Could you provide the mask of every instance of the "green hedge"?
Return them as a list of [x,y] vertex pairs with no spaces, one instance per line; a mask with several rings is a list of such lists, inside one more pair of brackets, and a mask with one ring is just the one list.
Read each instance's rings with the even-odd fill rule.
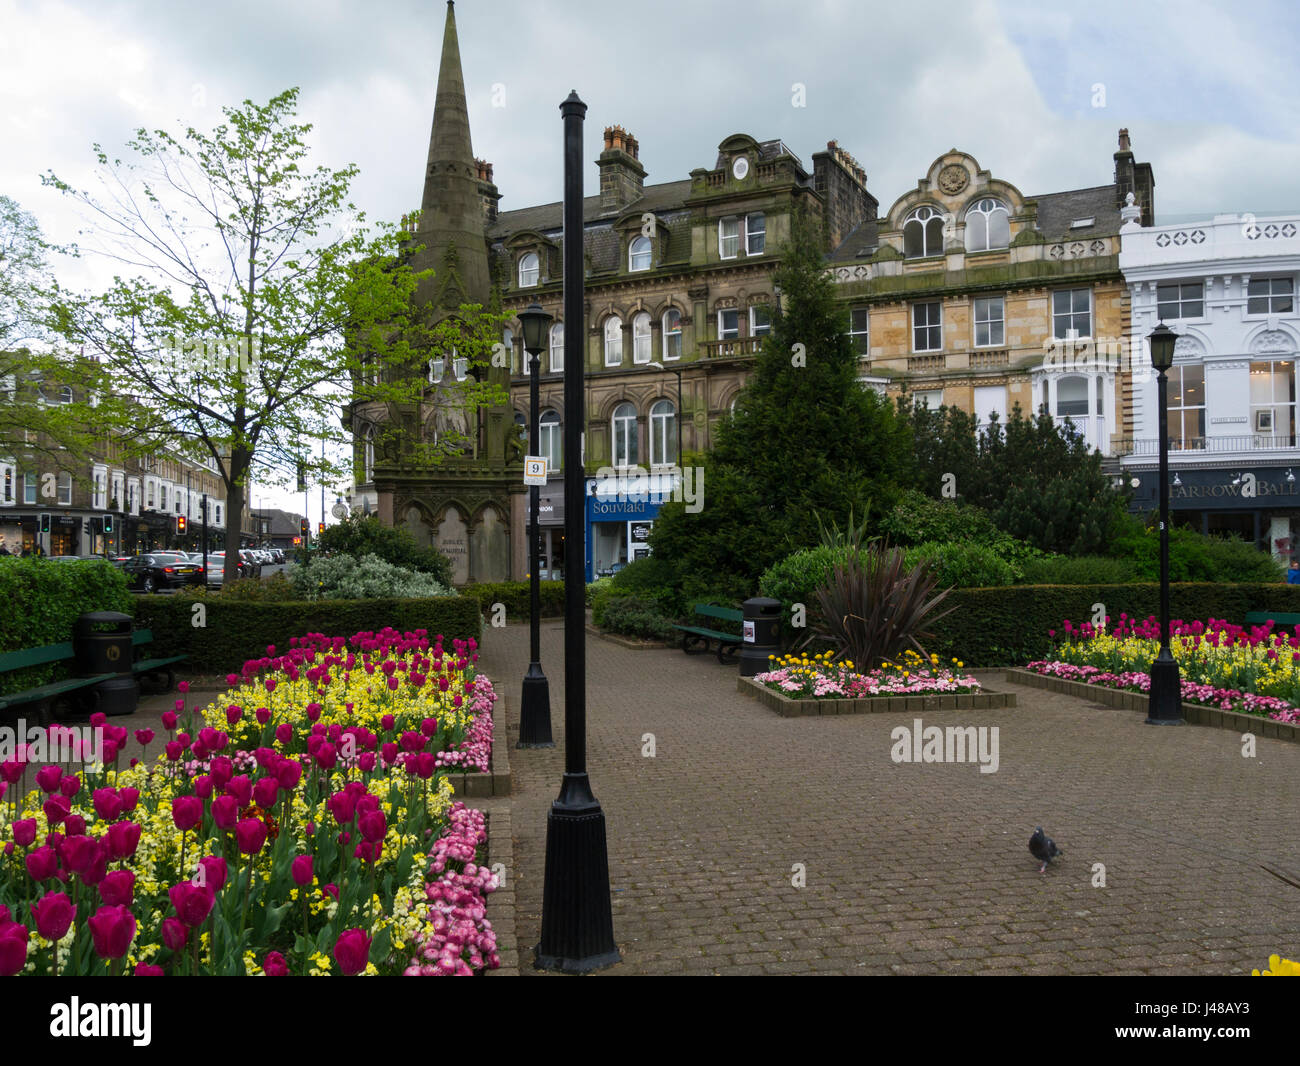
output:
[[[505,604],[507,621],[528,621],[530,614],[530,583],[526,581],[490,583],[469,585],[461,590],[461,595],[475,597],[487,621],[491,624],[494,603]],[[542,617],[563,616],[565,606],[564,581],[539,581],[540,607]]]
[[[1143,619],[1159,612],[1159,583],[1077,586],[1018,586],[977,589],[953,589],[943,603],[958,608],[935,624],[935,640],[925,649],[945,659],[956,657],[972,668],[1018,665],[1047,656],[1055,642],[1047,631],[1054,629],[1060,639],[1065,618],[1077,626],[1093,618],[1093,604],[1102,603],[1114,626],[1122,612]],[[1207,582],[1170,585],[1171,618],[1190,621],[1219,618],[1243,625],[1247,611],[1266,610],[1291,613],[1300,612],[1300,587],[1282,583],[1254,584],[1250,583],[1230,584]]]
[[[153,629],[155,642],[151,647],[157,656],[188,654],[191,658],[181,668],[200,674],[238,672],[247,659],[262,657],[268,644],[287,652],[290,638],[313,632],[349,637],[358,632],[379,630],[387,626],[402,631],[427,630],[431,636],[442,634],[449,644],[452,638],[481,638],[482,620],[477,599],[465,596],[402,600],[330,600],[289,602],[223,601],[218,597],[201,600],[183,596],[140,596],[135,603],[136,627]],[[193,608],[201,602],[206,610],[205,627],[193,626]]]
[[[128,590],[125,575],[108,561],[57,562],[43,558],[0,557],[0,652],[19,650],[67,642],[73,639],[75,622],[81,614],[93,611],[118,611],[131,614],[133,597]],[[0,675],[0,694],[21,691],[69,676],[68,665],[52,664]]]

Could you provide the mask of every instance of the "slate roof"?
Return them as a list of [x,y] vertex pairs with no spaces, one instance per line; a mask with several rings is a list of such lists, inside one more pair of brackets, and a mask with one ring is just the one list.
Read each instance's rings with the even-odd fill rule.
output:
[[[1039,231],[1047,241],[1053,242],[1119,234],[1121,222],[1116,185],[1111,184],[1091,188],[1026,197],[1038,203],[1037,222]],[[1094,219],[1094,225],[1077,229],[1069,228],[1072,221],[1089,217]]]
[[862,222],[848,234],[838,247],[834,249],[828,258],[832,262],[856,262],[871,255],[878,245],[879,219],[869,219]]

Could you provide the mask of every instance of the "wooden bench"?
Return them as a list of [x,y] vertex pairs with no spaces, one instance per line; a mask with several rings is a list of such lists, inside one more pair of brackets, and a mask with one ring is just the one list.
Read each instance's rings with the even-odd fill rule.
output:
[[[133,676],[146,678],[152,683],[160,683],[165,675],[165,682],[162,691],[170,691],[174,684],[173,665],[188,658],[188,654],[162,658],[137,658],[132,665]],[[137,652],[154,641],[151,629],[139,629],[132,632],[132,646]]]
[[[689,654],[708,651],[710,641],[717,641],[717,656],[720,663],[735,661],[736,651],[744,641],[742,635],[696,626],[676,625],[672,627],[683,632],[682,649]],[[710,603],[696,603],[693,608],[696,615],[739,623],[743,623],[743,611]],[[703,645],[699,649],[691,646],[698,643]]]
[[[53,705],[59,699],[78,692],[83,696],[81,711],[99,701],[95,686],[119,676],[113,672],[84,678],[71,678],[0,696],[0,711],[34,704],[39,725],[48,726],[53,719]],[[76,655],[72,641],[41,647],[0,653],[0,675],[26,668],[74,661]]]
[[1285,613],[1266,611],[1252,611],[1245,615],[1245,626],[1263,625],[1270,619],[1278,626],[1286,626],[1293,627],[1300,626],[1300,613]]

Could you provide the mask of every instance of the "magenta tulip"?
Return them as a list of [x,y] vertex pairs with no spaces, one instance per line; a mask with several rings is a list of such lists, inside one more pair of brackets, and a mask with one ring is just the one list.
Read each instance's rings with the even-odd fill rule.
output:
[[225,885],[228,874],[227,862],[219,856],[205,856],[199,860],[199,865],[203,871],[203,876],[202,880],[208,889],[215,893]]
[[58,856],[53,848],[44,846],[29,853],[25,858],[25,863],[28,874],[35,881],[40,882],[54,877],[59,865]]
[[360,816],[358,823],[358,827],[364,839],[372,844],[384,841],[387,828],[385,815],[381,810],[368,811]]
[[147,747],[155,737],[155,733],[152,729],[145,728],[135,730],[134,735],[136,740],[143,747]]
[[350,823],[355,815],[356,802],[353,796],[344,790],[333,794],[327,800],[327,807],[340,826],[344,826]]
[[202,799],[197,796],[178,796],[172,800],[172,815],[174,823],[182,832],[198,827],[202,820],[204,806]]
[[162,967],[156,965],[143,962],[138,962],[134,970],[134,976],[165,976],[165,972]]
[[381,755],[385,764],[391,766],[396,760],[398,753],[398,745],[394,742],[385,742],[381,748]]
[[58,794],[54,794],[49,797],[41,807],[46,816],[49,825],[58,825],[67,817],[71,810],[71,804],[68,798]]
[[82,783],[80,778],[75,775],[69,775],[61,779],[58,788],[60,793],[69,799],[75,797],[80,790]]
[[172,951],[180,951],[186,944],[189,933],[187,926],[177,918],[169,917],[163,920],[161,931],[163,944]]
[[193,785],[195,794],[199,799],[204,800],[210,799],[213,793],[216,783],[211,775],[201,775],[193,778]]
[[311,884],[314,878],[313,864],[315,859],[309,855],[298,855],[291,864],[291,875],[296,885],[303,887]]
[[262,968],[264,975],[270,977],[289,976],[290,972],[285,959],[279,952],[270,952],[264,961]]
[[83,836],[70,836],[65,839],[61,852],[62,863],[75,874],[82,875],[92,869],[98,857],[100,846],[98,840]]
[[135,873],[131,871],[114,871],[105,875],[98,885],[98,891],[105,904],[117,906],[130,907],[133,902],[133,893],[135,881]]
[[270,809],[276,801],[279,790],[278,781],[273,777],[263,777],[253,784],[252,797],[256,805],[264,809]]
[[136,929],[136,920],[131,911],[123,906],[104,906],[88,919],[88,924],[91,932],[94,950],[99,957],[106,959],[119,959],[126,954],[135,935]]
[[75,909],[69,897],[64,892],[47,892],[39,901],[30,908],[38,933],[47,941],[58,941],[66,935],[75,915]]
[[36,783],[42,791],[51,794],[58,791],[63,775],[62,768],[56,765],[47,765],[35,774]]
[[214,799],[211,805],[211,810],[214,822],[219,829],[228,830],[234,829],[238,821],[240,808],[238,802],[233,796],[223,795]]
[[229,726],[234,726],[239,723],[243,716],[243,709],[236,705],[231,705],[226,710],[226,717]]
[[281,789],[285,791],[293,791],[301,781],[302,773],[302,764],[293,758],[284,760],[276,769],[276,778]]
[[166,757],[169,761],[174,762],[178,761],[185,747],[178,741],[170,741],[165,746],[165,751]]
[[223,787],[227,794],[235,798],[239,804],[241,808],[248,806],[251,800],[252,784],[249,778],[245,775],[239,775],[230,778]]
[[337,940],[334,951],[334,957],[344,975],[350,976],[360,974],[366,969],[371,943],[370,939],[363,930],[354,928],[344,931]]
[[260,707],[256,710],[255,715],[257,720],[260,725],[264,725],[268,723],[272,714],[269,709],[264,707]]
[[376,763],[376,756],[374,752],[362,752],[358,758],[358,767],[362,772],[369,773],[375,769]]
[[[178,717],[175,711],[165,711],[161,716],[161,723],[166,730],[171,731],[175,730],[178,721]],[[177,701],[182,703],[183,707],[183,701]]]
[[122,813],[132,813],[136,808],[140,793],[138,789],[127,787],[119,788],[119,795],[122,801]]
[[321,769],[328,770],[333,768],[337,762],[337,750],[333,744],[327,742],[321,744],[316,754],[316,762]]
[[293,734],[293,729],[291,725],[285,721],[276,726],[275,734],[277,742],[286,745],[292,740]]
[[111,860],[116,861],[132,857],[137,849],[141,835],[141,825],[131,822],[119,822],[110,826],[106,836],[108,849],[108,856]]
[[115,788],[99,788],[92,793],[92,801],[96,814],[101,820],[110,822],[115,820],[122,812],[123,806],[122,800]]
[[394,716],[390,714],[386,714],[381,719],[381,726],[386,731],[390,731],[394,728],[395,722]]
[[214,904],[214,891],[208,886],[199,887],[188,881],[170,887],[168,892],[170,900],[174,907],[181,922],[192,928],[199,926],[205,921]]
[[438,724],[436,719],[432,718],[424,718],[421,724],[421,732],[427,737],[432,737],[438,732]]
[[0,928],[0,976],[14,976],[21,972],[26,964],[30,931],[22,924],[12,923]]
[[257,818],[249,818],[240,821],[236,827],[236,842],[241,853],[252,856],[260,852],[266,841],[267,835],[267,828],[264,822]]
[[18,846],[26,848],[33,844],[36,838],[37,826],[35,819],[25,819],[13,823],[13,835],[14,841]]

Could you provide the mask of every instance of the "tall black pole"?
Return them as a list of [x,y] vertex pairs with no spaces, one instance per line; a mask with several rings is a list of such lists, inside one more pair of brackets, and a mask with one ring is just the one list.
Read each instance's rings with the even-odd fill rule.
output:
[[1160,620],[1161,642],[1159,653],[1151,668],[1147,724],[1182,724],[1180,671],[1170,648],[1169,566],[1169,510],[1167,386],[1166,369],[1158,367],[1159,470],[1160,516]]
[[565,771],[560,792],[548,815],[541,937],[535,953],[537,968],[586,973],[621,961],[614,941],[604,814],[591,789],[585,766],[585,631],[584,535],[585,491],[581,446],[585,407],[584,224],[583,213],[583,124],[587,107],[573,91],[560,106],[564,124],[563,293],[565,335],[575,339],[573,357],[566,359],[564,374],[565,568]]
[[208,574],[208,499],[205,491],[202,496],[201,504],[202,508],[201,523],[201,533],[203,545],[203,576],[205,590],[207,586]]
[[[522,685],[519,748],[554,747],[550,716],[549,683],[540,664],[540,603],[539,486],[532,484],[529,488],[530,514],[528,533],[528,562],[530,574],[530,663]],[[539,380],[540,352],[526,350],[530,363],[529,455],[539,455]]]

